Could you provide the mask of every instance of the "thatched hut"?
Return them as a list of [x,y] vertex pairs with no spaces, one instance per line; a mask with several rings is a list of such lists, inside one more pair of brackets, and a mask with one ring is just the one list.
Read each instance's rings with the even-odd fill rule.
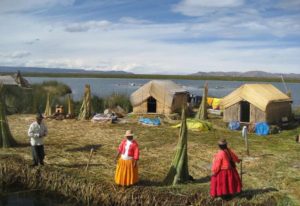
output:
[[28,81],[29,80],[27,80],[21,75],[20,71],[16,71],[18,72],[16,73],[12,76],[15,80],[18,85],[23,88],[30,88],[31,86]]
[[181,111],[182,105],[186,104],[187,100],[188,92],[180,86],[169,80],[152,80],[144,85],[133,93],[130,98],[131,103],[133,107],[133,113],[151,113],[166,114],[170,114],[177,111]]
[[6,75],[1,75],[0,78],[0,84],[4,85],[5,86],[18,86],[17,82],[15,80],[12,76]]
[[292,108],[291,107],[292,99],[272,85],[270,84],[245,84],[240,87],[225,97],[221,100],[221,105],[224,110],[223,120],[227,122],[231,121],[250,122],[254,123],[263,121],[271,124],[275,123],[280,123],[284,119],[291,119]]

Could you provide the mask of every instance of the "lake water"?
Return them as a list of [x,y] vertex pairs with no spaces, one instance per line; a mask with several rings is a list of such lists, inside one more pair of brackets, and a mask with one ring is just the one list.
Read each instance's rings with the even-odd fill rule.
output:
[[[41,83],[44,81],[49,81],[56,80],[64,83],[70,86],[72,90],[74,99],[79,100],[82,98],[85,84],[90,84],[91,86],[92,94],[102,97],[108,96],[114,93],[120,93],[124,94],[129,95],[136,90],[141,86],[152,79],[131,79],[109,78],[54,78],[32,77],[26,78],[32,83]],[[224,81],[208,80],[209,92],[208,90],[209,96],[218,97],[223,97],[225,96],[240,86],[246,83],[256,83],[256,82],[232,81]],[[179,80],[177,79],[173,81],[180,85],[181,85],[191,93],[197,95],[202,95],[203,91],[203,86],[207,80]],[[300,83],[287,83],[287,87],[291,90],[293,99],[293,106],[300,106]],[[276,87],[285,93],[285,89],[283,84],[279,82],[270,82]],[[258,84],[263,82],[257,82]]]

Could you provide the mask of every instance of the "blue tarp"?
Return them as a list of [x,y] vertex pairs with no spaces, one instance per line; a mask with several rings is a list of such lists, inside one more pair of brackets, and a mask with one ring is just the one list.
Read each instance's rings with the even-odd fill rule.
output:
[[161,124],[160,119],[158,118],[141,118],[140,117],[139,122],[143,124],[157,126]]
[[233,121],[229,122],[229,125],[228,126],[230,130],[239,130],[240,128],[240,122],[238,121]]
[[270,134],[269,133],[269,125],[265,122],[259,122],[255,124],[255,131],[257,135],[262,135],[262,136]]

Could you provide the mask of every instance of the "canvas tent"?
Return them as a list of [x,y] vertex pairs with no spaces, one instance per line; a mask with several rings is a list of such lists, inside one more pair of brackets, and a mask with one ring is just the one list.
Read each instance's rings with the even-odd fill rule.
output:
[[266,122],[271,124],[274,123],[278,123],[284,118],[291,119],[291,107],[292,99],[272,85],[270,84],[245,84],[240,87],[222,99],[221,106],[224,111],[223,119],[227,122],[231,121],[250,122]]
[[169,80],[152,80],[144,85],[133,93],[130,98],[131,103],[133,107],[133,113],[150,113],[169,114],[181,109],[182,105],[187,103],[188,92],[180,86]]

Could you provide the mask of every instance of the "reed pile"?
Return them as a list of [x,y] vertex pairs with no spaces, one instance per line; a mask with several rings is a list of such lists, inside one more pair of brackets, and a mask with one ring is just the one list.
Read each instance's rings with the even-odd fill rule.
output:
[[196,119],[204,120],[208,119],[207,105],[208,89],[208,85],[206,82],[204,88],[203,93],[202,100],[196,115]]
[[50,96],[50,93],[48,93],[47,96],[46,105],[45,109],[44,116],[48,117],[52,115],[52,108]]
[[16,145],[16,142],[11,133],[8,121],[6,116],[6,112],[5,95],[5,89],[3,85],[0,85],[0,148],[7,148],[12,147]]
[[87,119],[91,118],[92,111],[91,98],[91,92],[90,85],[85,85],[84,95],[81,108],[80,107],[80,112],[78,116],[78,119],[81,120],[89,120]]

